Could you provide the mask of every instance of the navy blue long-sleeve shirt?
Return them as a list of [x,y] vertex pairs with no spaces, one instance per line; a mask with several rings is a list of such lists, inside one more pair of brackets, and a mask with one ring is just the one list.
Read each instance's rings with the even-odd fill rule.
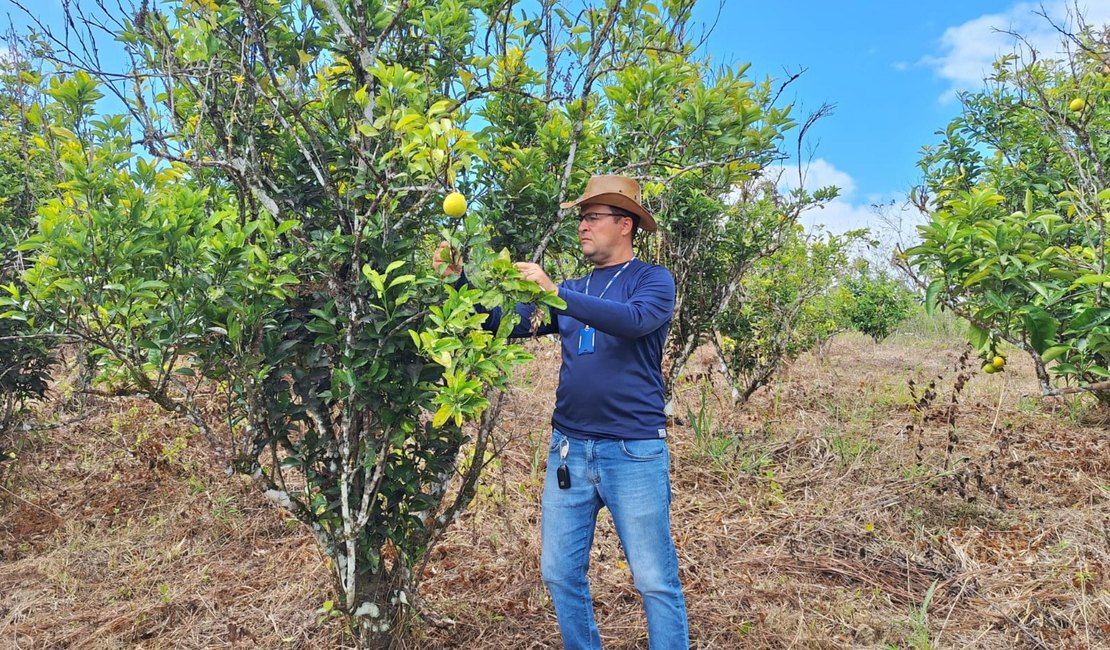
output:
[[[552,322],[540,326],[534,335],[560,333],[562,350],[562,362],[552,425],[568,437],[638,439],[666,437],[666,417],[664,413],[664,390],[661,366],[663,351],[675,303],[675,286],[673,276],[666,268],[634,259],[622,272],[621,265],[595,269],[590,276],[565,281],[559,286],[559,296],[568,304],[565,310],[552,310]],[[528,324],[535,305],[520,304],[515,309],[522,317],[510,336],[521,337],[533,335]],[[579,354],[580,332],[586,324],[594,328],[594,352]],[[500,309],[494,309],[482,327],[495,331],[501,319]],[[589,294],[585,292],[589,277]]]

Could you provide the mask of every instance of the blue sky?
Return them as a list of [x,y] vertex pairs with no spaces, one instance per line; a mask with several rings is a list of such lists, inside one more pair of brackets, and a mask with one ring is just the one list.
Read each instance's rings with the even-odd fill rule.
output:
[[[1054,51],[1059,40],[1050,23],[1033,13],[1042,9],[1059,22],[1066,22],[1073,0],[1026,2],[995,0],[935,0],[919,3],[880,2],[873,0],[797,0],[774,3],[758,0],[699,0],[694,19],[699,26],[717,21],[704,49],[719,64],[751,63],[750,76],[784,78],[804,68],[806,72],[789,89],[784,99],[796,104],[799,118],[826,102],[835,106],[834,113],[813,128],[806,184],[814,188],[832,183],[842,188],[842,196],[828,207],[804,216],[806,224],[822,223],[834,233],[869,224],[878,230],[870,204],[902,199],[918,178],[916,163],[921,147],[937,140],[934,134],[960,112],[955,92],[978,87],[984,72],[999,53],[1013,51],[1013,39],[996,31],[1009,28],[1025,35],[1043,51]],[[1079,0],[1079,6],[1090,23],[1110,23],[1110,0]],[[58,24],[62,0],[25,0],[47,24]],[[0,0],[0,16],[9,17],[18,27],[26,21],[22,12],[9,0]]]
[[[835,105],[835,112],[813,129],[813,160],[807,178],[807,186],[841,185],[843,197],[825,209],[805,216],[806,223],[822,223],[835,232],[874,222],[870,203],[903,198],[919,177],[915,164],[922,146],[938,140],[934,134],[960,112],[955,92],[976,87],[998,53],[1013,51],[1013,39],[995,30],[1007,28],[1027,36],[1044,51],[1056,52],[1059,39],[1048,21],[1034,13],[1042,8],[1058,22],[1066,21],[1071,2],[1048,0],[1041,2],[933,0],[919,3],[852,0],[797,0],[778,3],[750,0],[726,0],[705,49],[719,63],[752,62],[751,75],[783,78],[803,68],[807,70],[787,94],[804,115],[825,102]],[[1089,23],[1110,23],[1110,0],[1079,0],[1079,4]],[[715,0],[701,0],[694,16],[700,25],[715,20],[720,3]]]

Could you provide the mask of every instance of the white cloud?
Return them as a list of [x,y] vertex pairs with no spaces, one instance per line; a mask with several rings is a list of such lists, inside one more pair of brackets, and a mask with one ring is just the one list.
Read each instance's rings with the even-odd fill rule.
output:
[[859,202],[838,198],[818,208],[811,208],[802,214],[800,220],[807,231],[814,231],[819,225],[823,231],[835,234],[865,228],[869,229],[869,239],[880,241],[883,249],[890,249],[897,244],[905,246],[916,240],[916,225],[921,222],[921,217],[915,209],[905,203],[901,197],[891,197],[895,201]]
[[[810,208],[801,215],[800,221],[807,231],[813,231],[819,226],[826,232],[837,234],[868,227],[872,239],[882,240],[886,249],[897,243],[905,244],[915,237],[916,211],[902,204],[904,197],[893,193],[883,196],[856,197],[857,184],[851,175],[824,159],[817,158],[803,169],[804,187],[811,192],[831,185],[840,188],[840,196],[820,207]],[[778,185],[783,192],[798,187],[798,169],[791,166],[778,166],[768,169],[768,177],[779,177]],[[888,205],[893,198],[895,205]]]
[[[837,168],[826,160],[818,158],[803,167],[801,172],[802,184],[810,192],[824,187],[833,186],[840,188],[840,196],[845,197],[855,193],[856,185],[854,179],[847,173]],[[785,191],[797,188],[799,184],[799,173],[796,166],[786,165],[778,165],[767,168],[766,177],[771,178],[779,177],[778,186]]]
[[[990,74],[993,62],[1001,55],[1019,50],[1019,41],[1010,32],[1022,35],[1027,44],[1043,56],[1055,56],[1062,51],[1061,36],[1053,24],[1071,27],[1075,25],[1075,3],[1071,0],[1046,0],[1042,2],[1021,2],[1002,12],[983,15],[947,29],[940,38],[940,54],[925,57],[921,62],[951,84],[940,100],[947,101],[954,99],[958,91],[979,88],[984,77]],[[1079,11],[1088,24],[1101,25],[1110,22],[1110,0],[1079,0]],[[1046,20],[1042,13],[1052,20]]]
[[[823,226],[825,231],[838,234],[846,231],[869,226],[874,214],[869,202],[858,203],[852,199],[856,189],[856,182],[849,173],[839,169],[825,159],[816,158],[801,169],[802,186],[810,192],[829,186],[837,186],[840,190],[839,196],[822,207],[809,209],[801,215],[801,221],[807,230],[812,230],[818,225]],[[799,187],[799,172],[796,166],[785,165],[772,167],[767,170],[767,176],[771,178],[777,177],[780,190],[786,192]]]
[[872,227],[872,222],[875,215],[870,205],[861,205],[839,198],[826,204],[822,207],[811,208],[801,215],[801,221],[807,231],[811,231],[821,225],[825,231],[836,234],[860,228]]

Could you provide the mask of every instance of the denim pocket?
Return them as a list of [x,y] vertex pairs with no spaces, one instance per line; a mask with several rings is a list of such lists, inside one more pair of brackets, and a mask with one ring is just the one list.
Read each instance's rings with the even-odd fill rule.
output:
[[665,454],[667,449],[665,440],[659,439],[637,439],[635,440],[621,440],[619,444],[620,448],[624,455],[634,460],[643,461],[648,461],[661,459]]
[[557,452],[559,446],[562,440],[568,439],[565,435],[558,431],[553,429],[552,433],[551,442],[549,448],[549,453],[553,453]]

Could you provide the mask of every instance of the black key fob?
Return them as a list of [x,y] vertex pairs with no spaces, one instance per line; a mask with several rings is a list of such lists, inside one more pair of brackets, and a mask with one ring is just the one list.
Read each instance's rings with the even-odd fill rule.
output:
[[569,489],[571,486],[571,481],[569,471],[567,465],[560,465],[557,470],[557,481],[559,489]]

